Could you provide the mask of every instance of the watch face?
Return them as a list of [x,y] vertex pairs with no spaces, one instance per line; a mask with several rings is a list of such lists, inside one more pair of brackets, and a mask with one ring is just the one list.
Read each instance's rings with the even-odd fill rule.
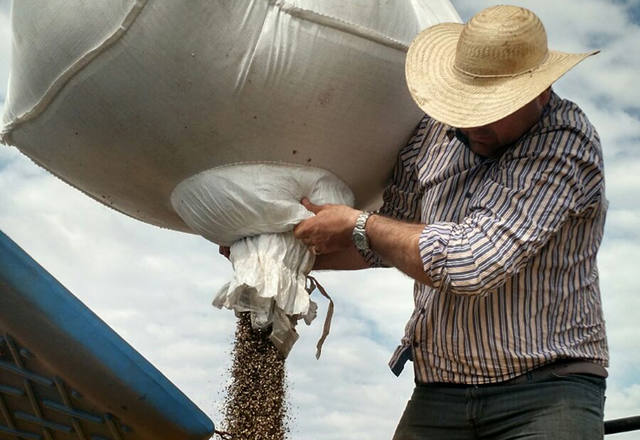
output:
[[367,241],[366,237],[364,233],[360,231],[356,231],[353,236],[354,242],[357,248],[362,249],[366,249],[367,247]]

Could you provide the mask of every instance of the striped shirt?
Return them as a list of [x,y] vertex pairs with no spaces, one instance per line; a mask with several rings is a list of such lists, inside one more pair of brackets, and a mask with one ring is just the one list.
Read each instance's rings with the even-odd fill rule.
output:
[[[419,242],[423,268],[433,282],[433,288],[417,282],[414,288],[415,309],[406,327],[406,333],[390,362],[391,369],[399,375],[408,359],[413,360],[416,381],[420,383],[442,382],[468,384],[492,383],[507,380],[559,359],[582,359],[608,366],[608,352],[600,296],[596,256],[602,237],[607,204],[604,192],[603,161],[598,134],[576,104],[552,94],[539,122],[496,159],[487,159],[475,154],[455,136],[452,128],[425,116],[410,141],[400,152],[391,183],[386,189],[380,214],[407,221],[425,223]],[[369,255],[369,262],[375,265],[376,256]]]

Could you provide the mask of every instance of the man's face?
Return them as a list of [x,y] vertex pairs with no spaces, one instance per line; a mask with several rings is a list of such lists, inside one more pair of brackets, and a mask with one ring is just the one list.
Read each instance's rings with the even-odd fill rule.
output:
[[500,155],[505,147],[513,143],[528,131],[540,118],[544,107],[548,101],[550,96],[550,89],[548,89],[532,101],[515,112],[497,121],[480,127],[466,128],[459,129],[468,139],[468,143],[471,150],[478,155],[485,157],[495,157]]

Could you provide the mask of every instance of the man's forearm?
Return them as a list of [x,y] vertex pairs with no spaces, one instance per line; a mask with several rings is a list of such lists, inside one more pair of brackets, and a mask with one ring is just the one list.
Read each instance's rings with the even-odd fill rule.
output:
[[[313,269],[358,269],[369,267],[353,245],[352,233],[359,211],[344,205],[315,205],[305,198],[302,203],[314,216],[303,221],[294,227],[294,236],[320,254]],[[366,224],[366,232],[369,239],[371,249],[379,255],[386,264],[393,266],[420,282],[431,285],[431,281],[424,271],[419,249],[419,241],[424,225],[402,222],[375,214],[370,216]]]
[[418,244],[424,225],[402,222],[374,214],[367,220],[366,229],[371,249],[375,252],[388,264],[395,267],[421,283],[431,285],[431,281],[424,271]]
[[327,254],[322,254],[317,256],[313,268],[315,270],[354,270],[365,269],[370,267],[357,250],[352,246],[343,250]]

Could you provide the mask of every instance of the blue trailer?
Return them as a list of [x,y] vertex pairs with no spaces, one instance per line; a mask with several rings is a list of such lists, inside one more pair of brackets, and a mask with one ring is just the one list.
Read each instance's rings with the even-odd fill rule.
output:
[[6,235],[0,231],[0,438],[38,440],[54,440],[81,439],[86,440],[189,439],[198,440],[210,438],[214,431],[213,422],[191,401],[151,364]]

